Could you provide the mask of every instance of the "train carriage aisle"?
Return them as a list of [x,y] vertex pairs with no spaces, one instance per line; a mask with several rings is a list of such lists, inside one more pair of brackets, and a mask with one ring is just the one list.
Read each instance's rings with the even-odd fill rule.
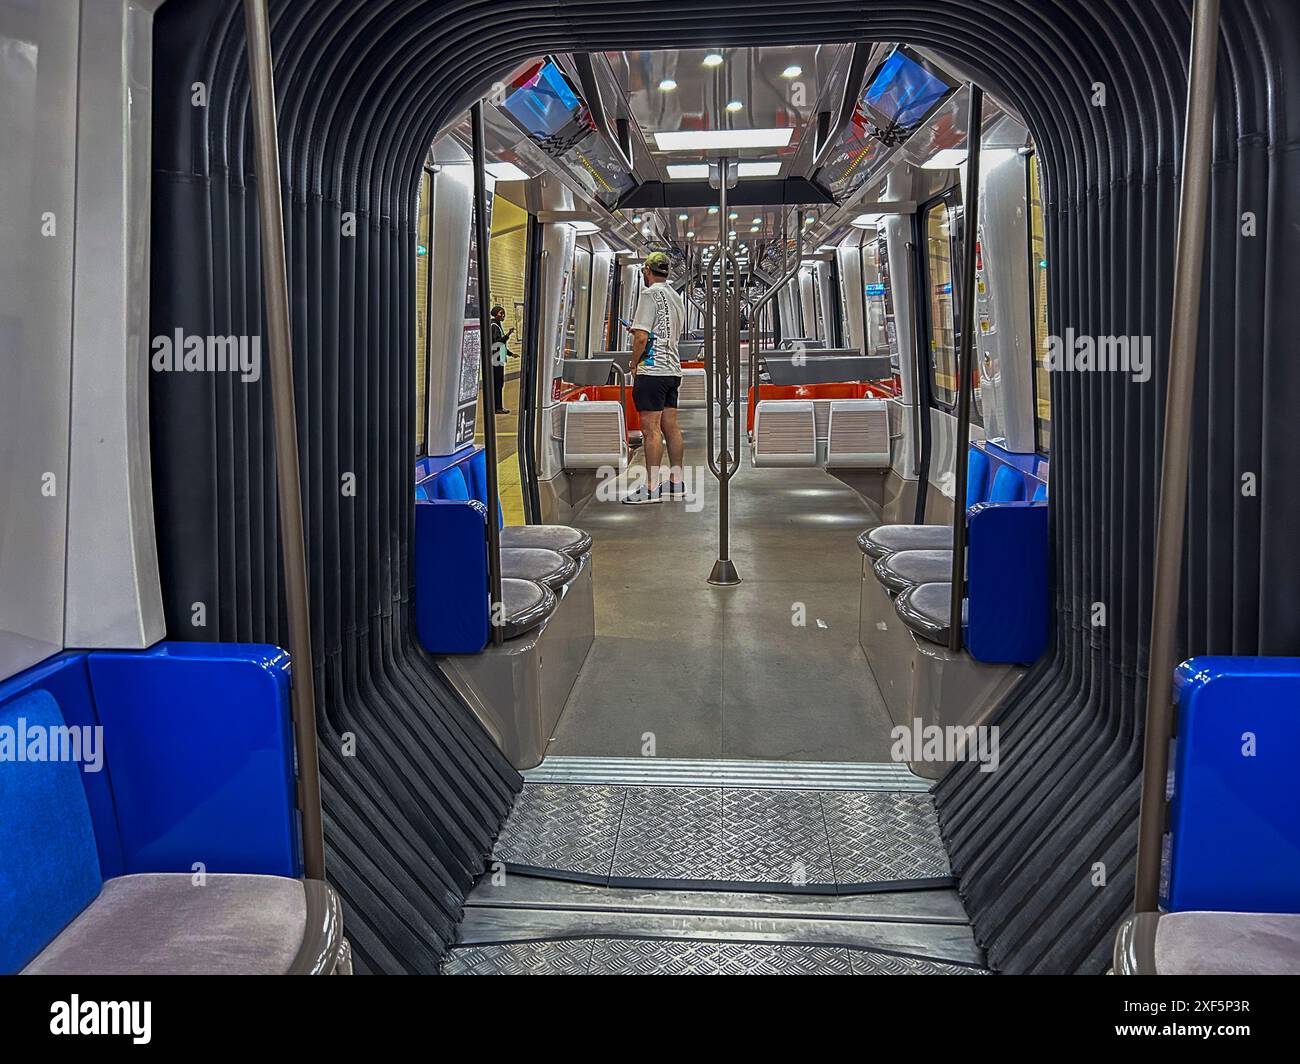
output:
[[67,974],[1300,974],[1300,825],[1293,784],[1300,748],[1300,454],[1293,427],[1300,404],[1300,5],[1294,0],[330,0],[0,0],[0,850],[0,972]]

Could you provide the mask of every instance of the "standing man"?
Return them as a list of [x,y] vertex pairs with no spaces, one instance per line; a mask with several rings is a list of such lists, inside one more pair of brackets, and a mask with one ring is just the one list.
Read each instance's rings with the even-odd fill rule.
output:
[[[684,329],[685,309],[682,297],[668,282],[671,261],[664,252],[653,252],[646,257],[642,267],[643,286],[631,325],[632,338],[633,400],[640,419],[648,482],[622,500],[626,504],[658,503],[667,499],[682,501],[687,497],[682,471],[684,444],[678,421],[678,394],[682,376],[677,345]],[[660,434],[667,445],[670,467],[669,480],[666,492],[659,483],[660,469],[664,449]]]
[[504,407],[504,388],[506,364],[510,353],[507,346],[510,337],[514,331],[513,327],[508,331],[504,330],[505,308],[499,304],[492,307],[490,328],[491,360],[494,382],[495,414],[507,414],[511,412]]

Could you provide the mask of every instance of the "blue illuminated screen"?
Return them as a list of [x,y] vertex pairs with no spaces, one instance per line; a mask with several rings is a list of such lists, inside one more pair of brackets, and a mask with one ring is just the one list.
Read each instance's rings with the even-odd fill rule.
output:
[[505,101],[505,107],[517,122],[535,138],[541,140],[559,133],[574,121],[582,110],[581,102],[555,64],[547,59],[538,69],[536,73],[511,93]]
[[952,88],[897,48],[887,59],[868,88],[865,97],[865,102],[900,126],[908,127],[922,120],[930,109]]

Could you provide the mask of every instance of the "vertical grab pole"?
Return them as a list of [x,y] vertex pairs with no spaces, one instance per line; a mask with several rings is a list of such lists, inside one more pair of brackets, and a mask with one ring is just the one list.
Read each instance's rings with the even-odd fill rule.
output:
[[[739,382],[731,378],[739,373],[732,356],[732,335],[735,323],[731,312],[738,296],[728,296],[728,259],[732,267],[731,274],[735,285],[739,285],[737,261],[730,249],[727,235],[728,219],[727,161],[725,157],[719,159],[719,240],[717,257],[710,267],[718,267],[719,288],[714,304],[714,364],[721,367],[719,405],[719,432],[721,448],[715,472],[719,490],[719,540],[718,555],[707,581],[714,586],[734,586],[742,582],[729,555],[729,482],[739,462],[738,438],[734,443],[729,437],[729,417],[735,402]],[[711,406],[706,415],[711,421],[713,414]]]
[[283,555],[290,655],[293,667],[291,706],[297,765],[304,869],[307,878],[325,879],[325,863],[306,551],[299,461],[285,243],[271,42],[266,0],[246,0],[244,5],[256,164],[264,296],[267,323],[281,549]]
[[498,476],[498,452],[494,414],[489,413],[488,403],[494,387],[492,369],[489,258],[489,232],[487,219],[484,122],[481,99],[471,106],[472,146],[474,174],[474,227],[476,250],[480,337],[481,391],[484,416],[484,441],[486,464],[487,545],[489,585],[489,601],[491,605],[491,642],[500,646],[504,640],[504,627],[495,620],[502,598],[500,551]]
[[963,208],[964,226],[962,286],[959,317],[961,332],[958,356],[958,383],[952,561],[948,648],[953,652],[961,651],[963,644],[963,610],[965,587],[967,528],[966,484],[967,480],[975,321],[976,250],[978,239],[980,150],[983,91],[972,82],[969,87],[968,144],[967,174]]
[[1219,36],[1220,0],[1196,0],[1192,16],[1186,127],[1184,137],[1163,446],[1155,556],[1154,591],[1146,705],[1144,758],[1139,823],[1135,903],[1137,913],[1158,910],[1165,819],[1169,744],[1174,729],[1172,690],[1182,575],[1183,545],[1191,425],[1212,157],[1215,86]]
[[714,341],[713,314],[714,314],[713,269],[712,265],[701,264],[701,275],[704,281],[703,310],[704,341],[702,351],[705,364],[706,411],[706,457],[710,470],[716,478],[721,478],[721,473],[714,454],[715,432],[713,418],[713,407],[716,390],[714,375],[716,367],[716,354],[713,349]]

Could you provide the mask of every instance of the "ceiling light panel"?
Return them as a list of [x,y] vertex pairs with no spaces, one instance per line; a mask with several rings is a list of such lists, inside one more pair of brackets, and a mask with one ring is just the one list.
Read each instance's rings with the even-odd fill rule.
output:
[[789,145],[794,132],[792,126],[783,128],[757,129],[665,131],[653,133],[657,148],[663,151],[718,151],[751,148],[783,148]]

